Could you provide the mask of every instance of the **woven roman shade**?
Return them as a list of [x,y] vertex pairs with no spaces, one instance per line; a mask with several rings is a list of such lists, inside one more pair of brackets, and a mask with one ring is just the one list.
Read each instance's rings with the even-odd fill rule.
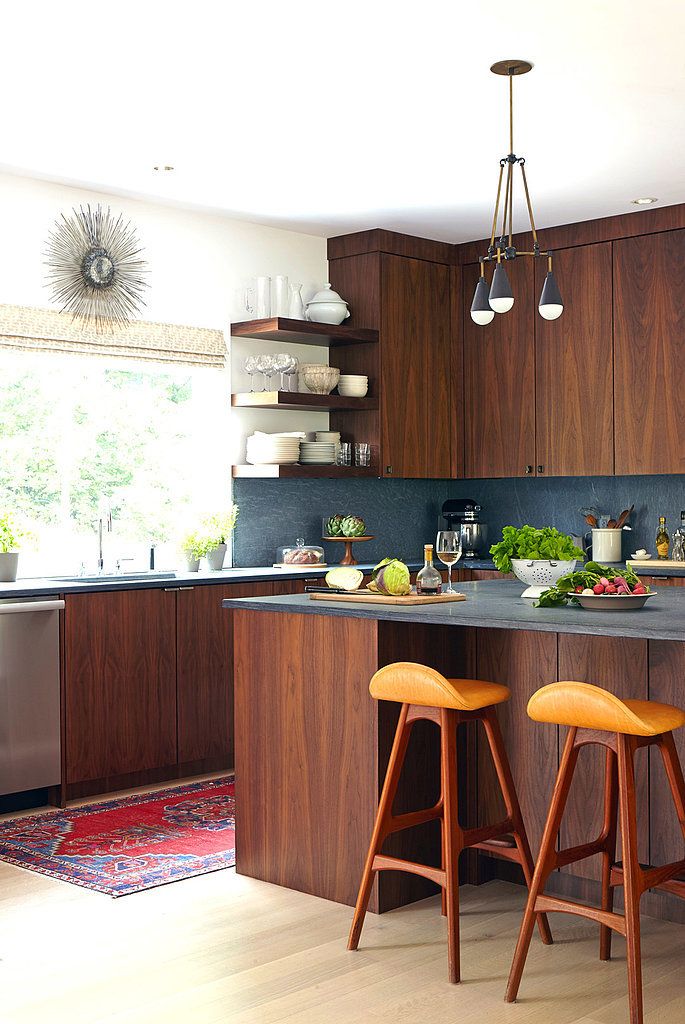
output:
[[0,305],[0,349],[10,349],[112,357],[170,363],[224,367],[227,353],[225,336],[221,330],[133,320],[126,329],[114,328],[111,332],[99,333],[86,322],[72,319],[70,314],[35,307]]

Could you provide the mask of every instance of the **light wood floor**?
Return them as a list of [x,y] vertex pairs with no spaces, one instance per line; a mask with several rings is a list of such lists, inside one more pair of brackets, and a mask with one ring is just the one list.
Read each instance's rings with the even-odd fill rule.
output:
[[[462,985],[452,986],[446,982],[445,930],[437,898],[379,917],[369,916],[357,954],[344,950],[351,909],[222,871],[116,899],[0,863],[0,1024],[277,1024],[417,1024],[623,1024],[627,1019],[624,941],[614,937],[616,960],[606,965],[597,959],[597,928],[571,917],[552,915],[556,946],[545,949],[535,935],[518,1003],[509,1007],[502,1000],[522,907],[523,890],[501,882],[462,890]],[[646,1022],[668,1024],[685,1021],[685,928],[643,917],[643,940]]]

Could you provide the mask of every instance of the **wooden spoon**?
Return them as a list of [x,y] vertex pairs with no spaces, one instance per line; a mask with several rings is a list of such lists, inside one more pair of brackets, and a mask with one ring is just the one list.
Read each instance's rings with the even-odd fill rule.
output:
[[609,519],[607,523],[607,528],[610,529],[616,529],[617,527],[617,520],[613,519]]
[[635,506],[632,504],[629,509],[622,511],[618,519],[616,524],[616,528],[621,529],[633,511]]
[[597,528],[597,519],[593,514],[588,514],[585,518],[586,523],[592,528]]

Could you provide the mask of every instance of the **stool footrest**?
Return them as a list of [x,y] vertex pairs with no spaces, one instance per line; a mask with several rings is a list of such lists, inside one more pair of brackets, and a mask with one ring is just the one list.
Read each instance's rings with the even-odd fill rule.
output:
[[444,888],[446,881],[446,872],[442,869],[382,854],[378,854],[373,858],[372,871],[389,870],[395,870],[415,874],[430,880],[442,888]]
[[603,925],[607,926],[625,936],[626,932],[625,918],[617,913],[606,911],[572,901],[549,896],[541,895],[535,900],[534,911],[538,913],[558,912],[567,913],[587,918]]
[[[685,880],[673,877],[679,875],[685,875],[685,859],[660,866],[641,866],[640,876],[640,886],[641,892],[651,889],[658,889],[685,898]],[[619,886],[623,885],[623,868],[619,865],[612,866],[610,885]]]
[[470,847],[484,853],[521,864],[521,856],[514,839],[508,836],[504,836],[497,839],[489,840],[482,842]]
[[500,840],[507,836],[514,828],[514,822],[509,818],[500,822],[490,825],[466,829],[462,832],[462,842],[463,848],[474,848],[478,847],[482,844]]

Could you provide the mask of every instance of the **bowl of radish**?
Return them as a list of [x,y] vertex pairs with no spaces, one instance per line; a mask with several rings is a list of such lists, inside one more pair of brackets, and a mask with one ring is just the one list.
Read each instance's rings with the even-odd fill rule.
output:
[[642,608],[650,597],[656,596],[649,586],[644,584],[630,566],[621,569],[602,565],[591,560],[585,564],[581,570],[567,573],[556,581],[555,585],[545,590],[536,603],[535,607],[553,607],[567,604],[578,605],[589,610],[614,611],[637,609]]

